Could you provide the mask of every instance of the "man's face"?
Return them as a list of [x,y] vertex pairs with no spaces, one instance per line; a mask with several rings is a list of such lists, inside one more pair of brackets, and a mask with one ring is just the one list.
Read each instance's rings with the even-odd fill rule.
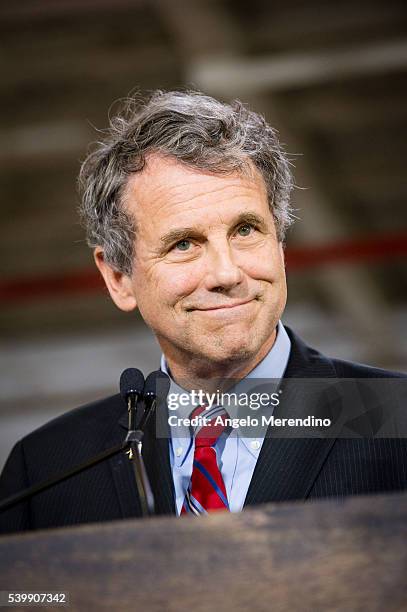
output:
[[131,289],[143,319],[153,330],[169,363],[185,364],[192,358],[213,365],[228,361],[244,362],[266,354],[273,344],[275,328],[286,303],[286,285],[282,245],[277,240],[273,218],[269,208],[264,181],[253,167],[252,177],[235,174],[227,176],[207,174],[184,166],[174,160],[152,155],[143,171],[132,176],[127,187],[124,201],[126,210],[135,217],[137,231]]

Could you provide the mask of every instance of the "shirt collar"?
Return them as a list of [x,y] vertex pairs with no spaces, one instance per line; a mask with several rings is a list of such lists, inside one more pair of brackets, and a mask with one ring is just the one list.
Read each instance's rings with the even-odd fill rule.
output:
[[283,377],[289,358],[291,346],[291,341],[281,321],[278,321],[276,339],[271,349],[263,359],[246,377],[247,378],[270,379],[268,378],[279,379]]

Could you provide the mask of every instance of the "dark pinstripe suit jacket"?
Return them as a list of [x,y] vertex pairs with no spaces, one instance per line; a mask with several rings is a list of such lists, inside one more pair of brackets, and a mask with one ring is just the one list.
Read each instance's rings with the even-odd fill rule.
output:
[[[336,438],[288,439],[267,437],[264,441],[246,498],[245,506],[269,502],[308,499],[400,490],[407,488],[407,439],[348,439]],[[127,410],[120,396],[116,395],[69,412],[45,425],[16,444],[0,477],[0,499],[64,471],[110,447],[119,444],[125,436],[127,421]],[[0,515],[0,532],[7,532],[43,528],[140,516],[140,507],[130,463],[123,453],[61,483]],[[343,361],[329,359],[306,345],[289,329],[292,347],[285,378],[375,378],[404,376]],[[156,422],[152,419],[145,437],[143,453],[155,497],[157,514],[174,514],[175,508],[173,484],[169,461],[168,440],[154,438]],[[166,418],[166,407],[157,410],[157,418]]]

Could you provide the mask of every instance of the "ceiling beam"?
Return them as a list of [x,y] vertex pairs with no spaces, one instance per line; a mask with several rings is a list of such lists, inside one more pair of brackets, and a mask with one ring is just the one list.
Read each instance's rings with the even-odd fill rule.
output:
[[345,48],[340,50],[326,50],[310,53],[298,53],[256,58],[236,57],[203,57],[192,59],[189,64],[187,78],[199,84],[202,88],[219,94],[236,95],[254,94],[264,91],[280,91],[298,87],[305,87],[336,79],[375,74],[395,70],[407,70],[407,40],[399,40]]

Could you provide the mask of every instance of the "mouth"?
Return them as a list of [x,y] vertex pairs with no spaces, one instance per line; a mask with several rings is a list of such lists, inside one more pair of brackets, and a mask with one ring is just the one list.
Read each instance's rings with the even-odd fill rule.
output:
[[203,312],[217,312],[230,310],[238,308],[243,307],[255,301],[256,298],[232,303],[221,304],[204,308],[192,308],[187,310],[194,311],[192,310]]

